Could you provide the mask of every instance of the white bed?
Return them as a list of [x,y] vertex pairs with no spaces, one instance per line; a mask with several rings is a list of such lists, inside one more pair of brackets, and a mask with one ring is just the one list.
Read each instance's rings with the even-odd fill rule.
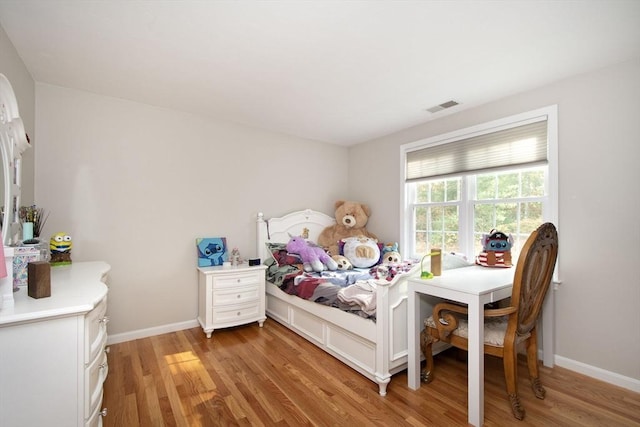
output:
[[[267,298],[266,307],[267,315],[321,348],[379,385],[379,393],[384,397],[392,375],[406,368],[407,364],[407,278],[417,275],[420,267],[417,264],[411,272],[396,276],[393,281],[378,286],[377,297],[377,321],[367,319],[285,293],[274,284],[267,282],[266,287]],[[334,218],[322,213],[308,209],[294,212],[279,218],[266,218],[259,212],[257,219],[257,252],[262,261],[271,256],[264,243],[286,243],[292,235],[301,235],[306,231],[310,240],[315,241],[322,230],[335,222]],[[421,310],[421,314],[426,318],[429,307],[425,305]]]

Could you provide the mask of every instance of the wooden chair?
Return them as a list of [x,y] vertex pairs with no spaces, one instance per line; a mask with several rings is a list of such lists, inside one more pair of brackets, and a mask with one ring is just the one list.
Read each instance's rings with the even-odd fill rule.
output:
[[[544,399],[545,390],[539,379],[538,367],[536,326],[544,299],[550,284],[557,259],[558,243],[557,231],[553,224],[545,223],[532,233],[525,243],[517,262],[510,305],[506,307],[494,309],[485,309],[484,353],[503,358],[507,393],[516,419],[523,420],[525,413],[517,392],[517,348],[520,343],[525,343],[529,373],[533,390],[537,398]],[[467,333],[466,306],[443,302],[434,307],[432,316],[425,320],[425,327],[421,335],[421,348],[426,360],[426,366],[421,375],[424,382],[429,383],[434,379],[433,366],[432,344],[437,341],[443,341],[463,350],[468,350]]]

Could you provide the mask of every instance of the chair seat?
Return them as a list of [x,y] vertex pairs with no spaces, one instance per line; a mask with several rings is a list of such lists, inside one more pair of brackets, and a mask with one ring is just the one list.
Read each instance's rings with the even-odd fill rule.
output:
[[[485,318],[484,327],[484,343],[496,347],[503,347],[505,335],[508,323],[508,316],[503,316],[499,317],[495,317]],[[458,327],[451,334],[468,339],[468,322],[466,318],[460,318],[458,322]],[[432,315],[424,321],[425,328],[426,327],[437,329]],[[530,334],[523,336],[517,336],[515,341],[520,342],[528,338]],[[441,318],[441,322],[446,323]]]

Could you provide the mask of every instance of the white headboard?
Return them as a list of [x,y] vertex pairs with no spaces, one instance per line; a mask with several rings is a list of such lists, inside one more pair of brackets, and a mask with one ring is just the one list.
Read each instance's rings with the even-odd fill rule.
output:
[[326,227],[335,224],[335,218],[320,212],[309,209],[292,212],[282,217],[276,218],[265,218],[262,212],[257,214],[257,238],[256,251],[262,262],[270,255],[266,248],[265,243],[269,242],[280,243],[285,243],[289,241],[290,235],[297,236],[303,235],[311,241],[316,242],[319,235]]

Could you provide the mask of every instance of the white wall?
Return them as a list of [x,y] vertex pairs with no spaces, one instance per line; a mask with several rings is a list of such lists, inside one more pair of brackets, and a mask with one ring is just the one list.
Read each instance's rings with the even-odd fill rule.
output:
[[349,153],[349,197],[369,202],[373,212],[368,228],[388,240],[399,238],[400,145],[406,143],[557,103],[559,112],[559,264],[562,284],[556,294],[556,360],[569,360],[605,370],[636,380],[636,388],[640,384],[640,274],[637,269],[640,259],[640,189],[640,59],[590,73],[573,77],[554,84],[455,114],[382,138],[352,147]]
[[43,84],[36,84],[38,146],[36,153],[36,195],[39,204],[52,212],[44,232],[66,231],[73,236],[73,261],[102,259],[112,265],[109,299],[110,335],[194,320],[197,313],[196,237],[223,236],[245,256],[255,256],[255,220],[257,211],[263,211],[267,217],[281,215],[291,210],[310,208],[330,212],[335,199],[344,197],[347,166],[347,148],[260,131],[175,111]]

